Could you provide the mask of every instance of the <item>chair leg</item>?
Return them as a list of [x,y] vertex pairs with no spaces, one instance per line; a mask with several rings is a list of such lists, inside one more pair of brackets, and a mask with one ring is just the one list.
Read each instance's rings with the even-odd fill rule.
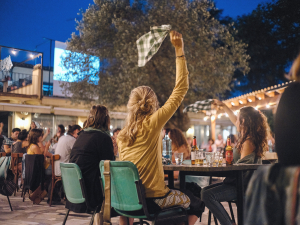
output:
[[211,211],[209,209],[208,221],[208,225],[212,224],[211,223]]
[[[23,201],[24,203],[26,192],[27,188],[26,190],[24,186],[22,192],[23,194],[22,193],[23,197]],[[28,192],[29,194],[29,189]]]
[[215,225],[219,225],[218,224],[217,220],[215,216],[213,216],[215,224]]
[[66,216],[65,217],[62,225],[65,225],[69,214],[70,209],[68,209],[66,213]]
[[7,198],[11,211],[13,211],[9,197],[7,195]]
[[49,206],[51,206],[52,202],[53,193],[54,187],[54,181],[52,178],[51,186],[51,190],[50,193],[51,191],[50,195]]
[[236,224],[235,219],[232,207],[231,202],[228,202],[230,210],[232,222],[233,220],[234,224],[235,222]]

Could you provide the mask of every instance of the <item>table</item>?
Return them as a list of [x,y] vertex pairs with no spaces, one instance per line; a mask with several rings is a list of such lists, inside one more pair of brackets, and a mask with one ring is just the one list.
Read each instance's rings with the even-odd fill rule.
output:
[[173,171],[180,171],[179,178],[180,176],[180,189],[185,189],[185,176],[188,175],[204,176],[227,177],[236,177],[237,181],[237,204],[238,224],[241,225],[243,224],[243,205],[244,199],[243,176],[243,172],[250,170],[256,170],[260,166],[264,165],[252,164],[241,164],[237,165],[228,166],[220,167],[207,167],[191,165],[163,165],[164,170],[168,175],[168,183],[170,188],[174,188],[174,182]]

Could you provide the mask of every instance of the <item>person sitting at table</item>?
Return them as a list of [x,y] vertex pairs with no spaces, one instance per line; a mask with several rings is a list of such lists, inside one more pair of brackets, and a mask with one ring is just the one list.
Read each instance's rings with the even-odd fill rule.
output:
[[65,128],[63,124],[59,124],[57,129],[57,133],[55,134],[51,140],[51,141],[53,144],[57,143],[60,138],[60,137],[64,136],[65,132]]
[[[78,125],[69,125],[67,135],[64,135],[60,137],[57,143],[57,145],[55,149],[55,155],[60,155],[60,159],[59,159],[54,162],[54,170],[55,176],[61,176],[60,163],[68,163],[70,159],[70,153],[81,129],[82,128]],[[63,183],[59,182],[55,185],[53,192],[52,203],[53,205],[58,204],[60,204],[62,196],[63,196],[62,184]],[[51,183],[49,186],[48,193],[50,194],[51,187]],[[48,198],[48,201],[50,201],[50,198]]]
[[205,146],[204,142],[201,146],[201,148],[206,149],[206,152],[215,152],[217,151],[217,147],[216,146],[213,138],[210,138],[209,137],[208,142]]
[[[267,139],[269,130],[267,119],[264,114],[252,107],[245,107],[241,108],[237,116],[236,116],[232,110],[228,108],[226,104],[218,100],[214,100],[214,104],[223,107],[224,111],[228,114],[231,121],[236,126],[239,133],[239,136],[236,147],[238,151],[241,155],[241,159],[237,161],[237,164],[241,163],[248,164],[262,164],[261,158],[268,147]],[[221,203],[221,202],[234,200],[237,198],[236,179],[227,177],[222,183],[214,184],[204,188],[201,194],[206,206],[214,215],[218,219],[222,225],[234,224],[231,220],[228,214]],[[244,186],[244,190],[246,190],[247,185],[254,171],[248,171],[243,174]]]
[[[78,137],[75,142],[70,153],[70,163],[76,163],[81,170],[86,189],[87,199],[91,207],[94,209],[103,202],[103,196],[100,181],[100,173],[99,164],[101,160],[114,160],[113,145],[109,130],[110,124],[110,118],[108,110],[104,105],[93,105],[91,108],[85,124],[83,130],[78,133]],[[85,203],[81,204],[76,204],[70,203],[67,199],[66,204],[66,208],[78,213],[83,213],[92,210],[87,208]]]
[[275,121],[275,135],[276,151],[278,155],[278,161],[281,165],[290,166],[300,166],[300,134],[299,130],[300,124],[300,119],[299,115],[300,111],[300,71],[300,53],[293,63],[289,73],[288,78],[295,81],[289,84],[282,95],[277,109]]
[[[165,104],[160,109],[155,92],[149,86],[142,86],[132,89],[127,106],[128,112],[125,126],[120,132],[117,139],[120,161],[130,161],[135,164],[139,172],[140,177],[145,188],[145,194],[148,207],[150,213],[154,213],[166,208],[171,207],[175,205],[179,205],[185,208],[189,208],[189,224],[194,224],[201,215],[204,210],[204,205],[202,201],[194,196],[189,192],[183,193],[182,191],[169,189],[164,182],[164,174],[162,162],[162,140],[161,131],[167,122],[177,110],[181,103],[189,87],[188,80],[188,72],[184,52],[183,42],[181,34],[171,30],[170,34],[171,42],[175,48],[176,56],[176,84],[171,95]],[[127,224],[127,221],[120,220],[120,224]],[[130,224],[134,221],[130,217]]]
[[[27,139],[28,135],[26,128],[19,133],[17,140],[12,146],[12,153],[23,153],[23,154],[27,152],[27,148],[29,144]],[[18,168],[20,175],[22,172],[22,159],[19,159],[18,164]]]
[[[50,156],[51,158],[52,154],[48,152],[49,147],[50,145],[50,141],[48,141],[44,147],[41,143],[43,138],[43,130],[39,129],[31,129],[28,136],[28,143],[29,145],[27,149],[27,155],[36,155],[34,154],[43,155],[45,156],[44,164],[45,174],[47,175],[51,175],[51,167],[50,162],[45,158]],[[30,194],[30,200],[32,200],[35,204],[39,204],[43,198],[47,195],[47,191],[45,190],[42,192],[39,185],[39,189],[34,191],[31,196]],[[49,179],[46,179],[45,184],[46,182],[46,186],[49,185]]]
[[183,160],[190,159],[191,151],[191,149],[188,144],[186,139],[181,130],[174,128],[175,129],[170,129],[169,134],[169,136],[172,141],[172,150],[173,154],[172,159],[173,163],[175,163],[174,153],[176,152],[183,153]]
[[14,128],[11,133],[11,137],[9,138],[8,138],[3,135],[4,139],[2,144],[0,152],[5,152],[7,157],[8,156],[12,155],[11,154],[11,147],[17,140],[18,136],[21,131],[19,128]]

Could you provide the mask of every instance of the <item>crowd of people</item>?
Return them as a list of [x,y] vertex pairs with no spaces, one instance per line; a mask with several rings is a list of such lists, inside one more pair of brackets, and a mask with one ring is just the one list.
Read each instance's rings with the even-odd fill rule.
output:
[[[69,126],[66,136],[64,126],[59,125],[57,134],[49,141],[43,144],[44,139],[49,135],[49,130],[44,134],[43,130],[39,129],[39,124],[33,120],[29,131],[13,128],[10,138],[5,138],[1,150],[7,153],[16,152],[42,155],[46,158],[54,154],[60,154],[60,160],[55,162],[55,175],[60,176],[61,172],[59,166],[60,162],[76,163],[81,170],[86,187],[87,198],[91,207],[95,207],[103,202],[103,196],[101,192],[99,164],[101,160],[113,160],[117,158],[122,161],[130,161],[136,165],[141,179],[144,186],[147,205],[151,214],[175,205],[180,205],[188,210],[188,218],[189,224],[194,224],[201,215],[206,206],[222,224],[234,224],[221,203],[223,201],[231,201],[237,198],[236,180],[228,177],[223,182],[205,187],[201,193],[201,199],[193,195],[190,191],[184,190],[171,189],[166,185],[162,162],[162,131],[165,125],[177,110],[189,88],[189,81],[183,41],[181,34],[176,32],[170,32],[171,44],[175,47],[176,63],[176,84],[170,97],[163,106],[159,107],[157,96],[151,88],[146,86],[141,86],[132,90],[127,105],[128,113],[125,126],[122,130],[118,129],[113,131],[113,136],[110,135],[110,117],[108,109],[102,105],[93,105],[82,129],[79,125]],[[237,115],[221,101],[214,99],[213,104],[220,107],[227,113],[231,121],[237,128],[238,136],[230,135],[232,146],[235,150],[235,162],[246,164],[261,164],[264,152],[269,150],[270,130],[265,115],[251,106],[241,108]],[[295,151],[299,149],[299,123],[300,104],[294,104],[293,100],[299,102],[300,83],[296,82],[285,91],[279,104],[276,131],[276,145],[280,163],[288,165],[299,165],[299,157],[295,157]],[[187,139],[180,129],[168,129],[169,136],[172,141],[172,152],[182,152],[185,159],[190,159],[191,153],[191,139]],[[210,138],[207,144],[202,146],[208,151],[216,152],[218,148],[224,148],[226,144],[220,133],[216,141]],[[66,199],[66,208],[70,209],[75,212],[88,212],[86,204],[73,204]],[[41,192],[30,199],[38,204],[46,194]],[[253,172],[245,172],[244,177],[244,185],[246,189]],[[294,65],[292,73],[299,80],[300,69]],[[44,168],[47,175],[52,169],[46,159]],[[127,224],[127,218],[120,215],[120,225]],[[291,121],[287,124],[284,120],[289,113]],[[286,136],[292,132],[296,133],[294,137]],[[129,223],[133,224],[133,219],[129,218]],[[288,110],[291,106],[294,110]]]

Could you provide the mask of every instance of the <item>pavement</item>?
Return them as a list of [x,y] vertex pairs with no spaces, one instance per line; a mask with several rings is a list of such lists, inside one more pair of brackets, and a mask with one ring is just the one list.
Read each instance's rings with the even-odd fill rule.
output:
[[[28,198],[28,193],[24,202],[22,200],[21,196],[21,192],[18,192],[16,196],[11,196],[10,199],[12,205],[13,211],[11,211],[6,196],[0,195],[0,225],[61,225],[64,219],[66,211],[64,205],[56,205],[49,207],[45,199],[38,205],[33,205],[31,201]],[[91,218],[91,214],[81,214],[70,212],[66,225],[88,225]],[[195,225],[204,225],[208,223],[208,212],[207,207],[205,211],[202,215],[202,222],[198,221]],[[117,225],[119,220],[118,217],[111,219],[113,225]],[[236,219],[236,208],[235,204],[232,204],[234,213]],[[229,212],[228,204],[224,203],[225,209]],[[212,220],[212,225],[215,224]]]

